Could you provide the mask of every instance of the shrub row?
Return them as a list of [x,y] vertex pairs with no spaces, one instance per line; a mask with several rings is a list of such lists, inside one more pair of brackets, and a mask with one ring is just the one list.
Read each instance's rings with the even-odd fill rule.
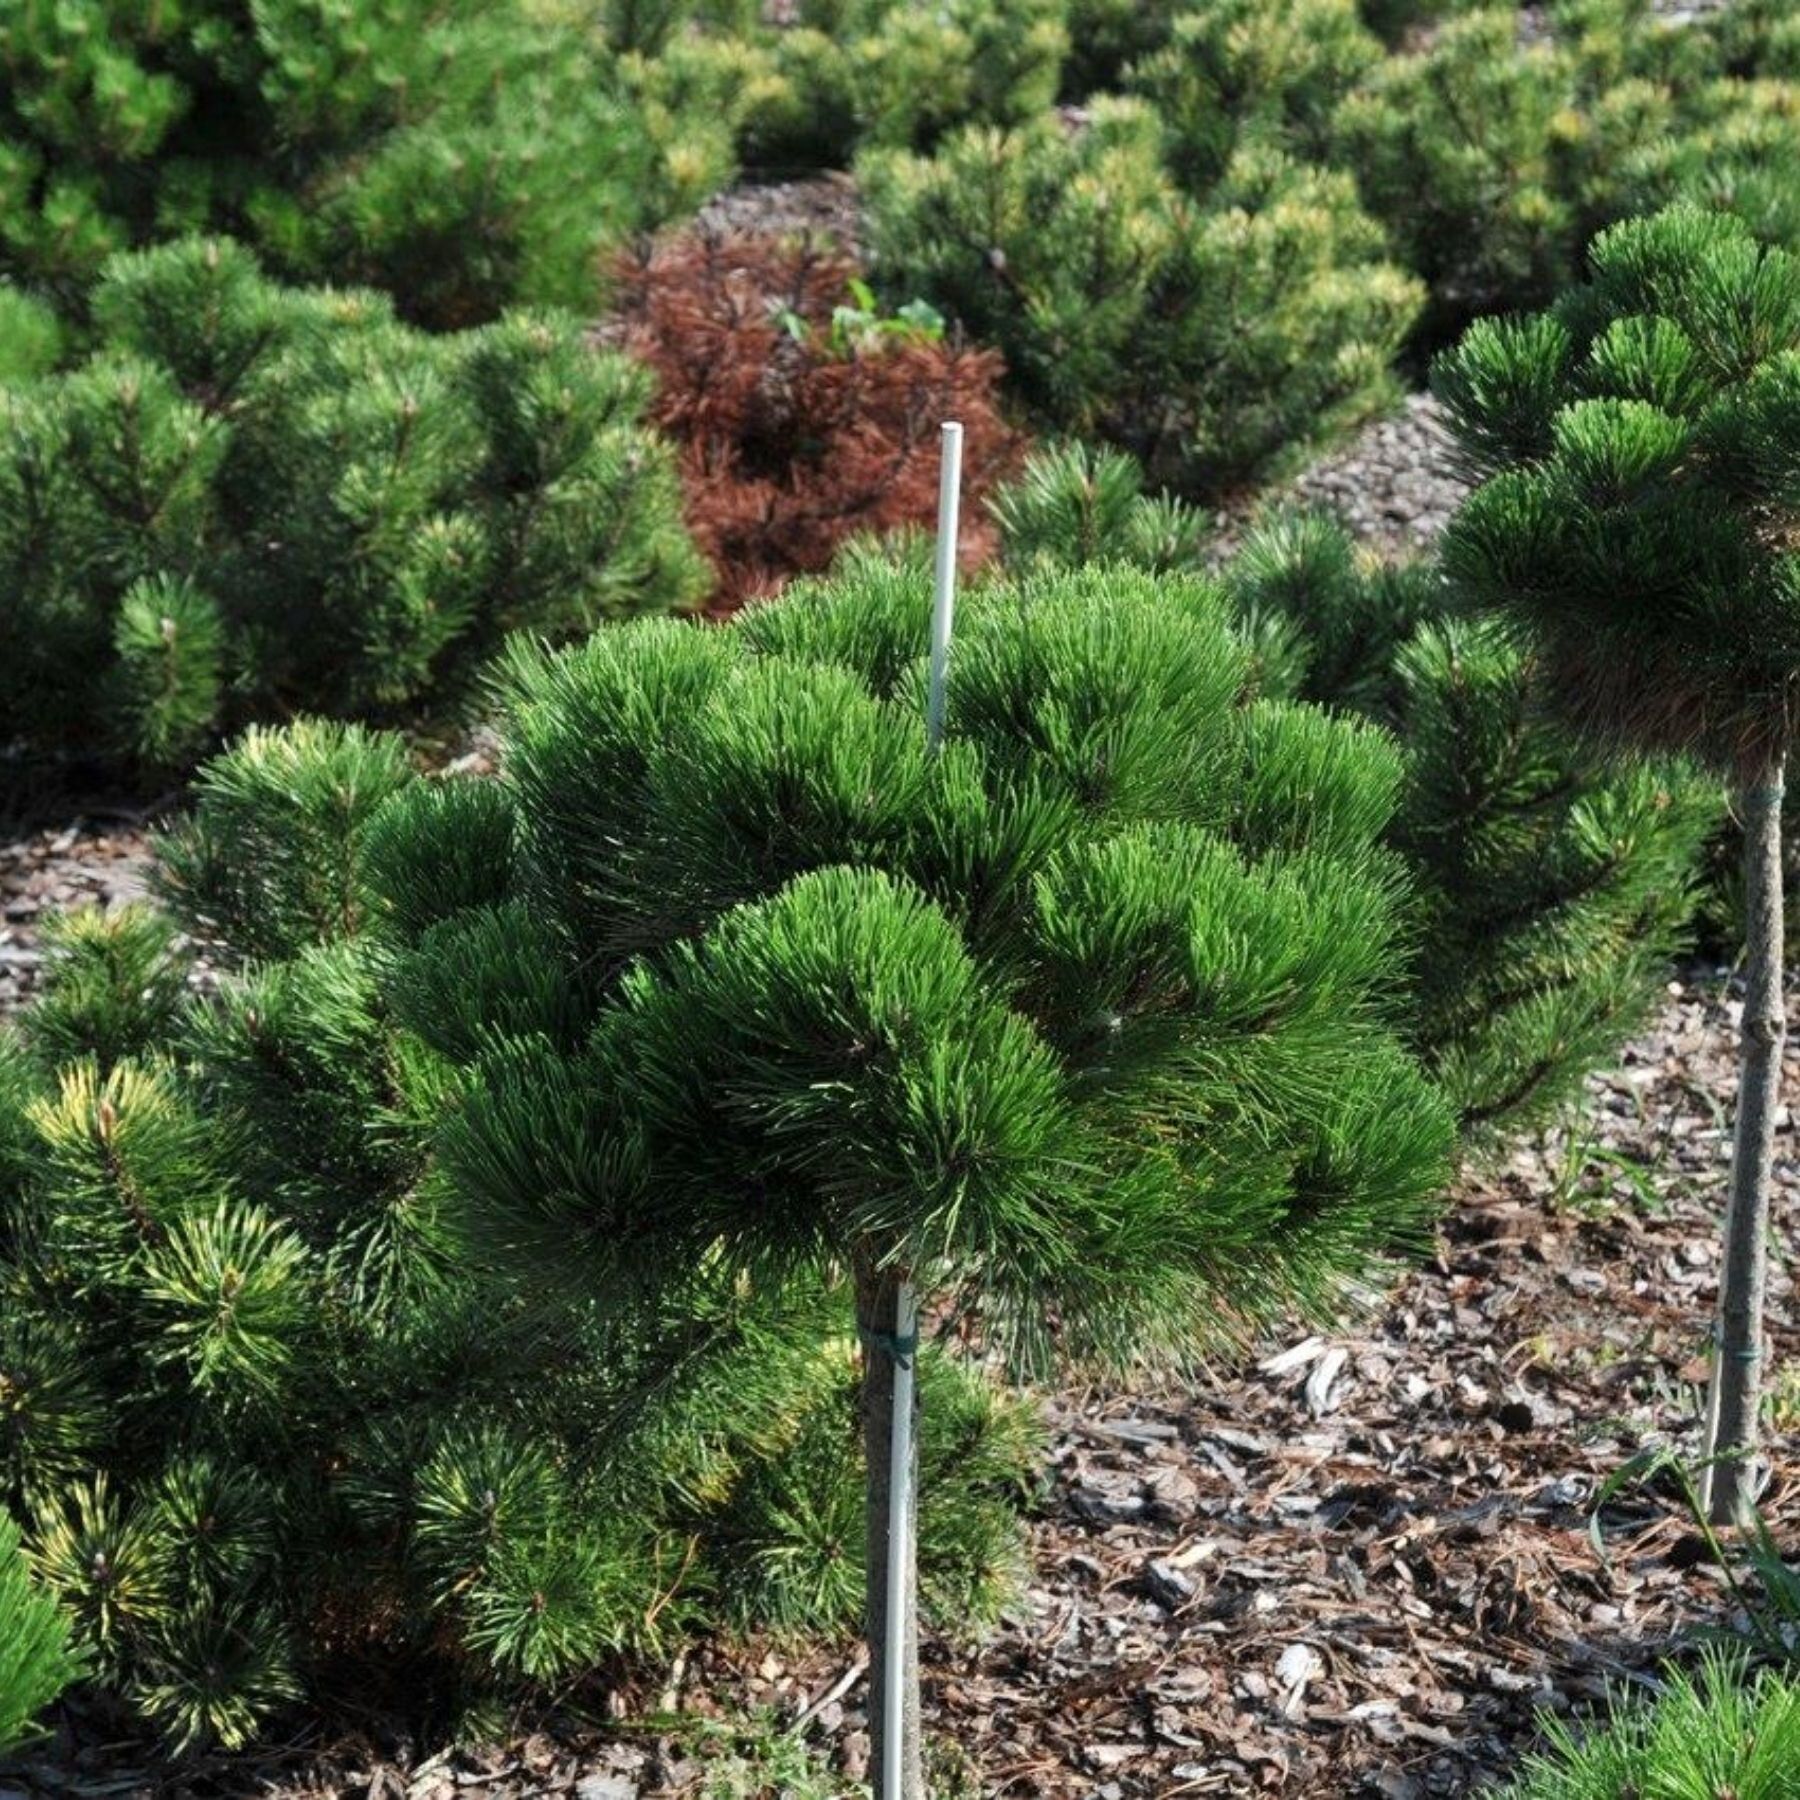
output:
[[386,288],[404,318],[448,329],[489,321],[511,305],[589,305],[602,252],[703,198],[730,175],[732,123],[728,92],[696,81],[691,70],[621,57],[570,14],[508,0],[380,0],[350,6],[286,0],[251,7],[229,0],[147,7],[118,0],[23,1],[0,18],[0,272],[82,314],[88,289],[112,253],[176,234],[225,232],[250,241],[284,279],[344,281]]
[[1800,225],[1788,172],[1800,154],[1800,89],[1789,80],[1792,32],[1775,19],[1671,25],[1641,0],[1572,0],[1553,9],[1547,37],[1523,37],[1516,9],[1494,6],[1448,18],[1416,47],[1390,54],[1350,0],[1232,3],[1173,10],[1164,31],[1081,111],[965,124],[927,152],[871,143],[858,159],[879,268],[894,293],[921,293],[1005,354],[1021,401],[1051,427],[1110,439],[1140,456],[1155,481],[1206,497],[1269,474],[1286,457],[1379,407],[1395,352],[1432,348],[1477,315],[1545,302],[1574,275],[1592,235],[1611,220],[1685,196],[1740,212],[1766,239],[1788,241]]

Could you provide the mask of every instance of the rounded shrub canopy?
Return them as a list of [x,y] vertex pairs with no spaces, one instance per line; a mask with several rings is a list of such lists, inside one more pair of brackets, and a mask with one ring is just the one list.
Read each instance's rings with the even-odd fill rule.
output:
[[1595,241],[1590,279],[1545,314],[1477,324],[1435,372],[1469,464],[1482,482],[1453,523],[1446,541],[1446,566],[1475,602],[1508,612],[1530,631],[1555,694],[1572,717],[1602,734],[1656,747],[1693,749],[1727,768],[1754,767],[1791,736],[1800,645],[1800,363],[1800,256],[1764,246],[1734,217],[1681,207],[1614,227]]
[[1382,1017],[1397,964],[1394,864],[1379,845],[1402,773],[1386,734],[1304,706],[1245,700],[1248,659],[1211,584],[1103,569],[978,590],[958,622],[942,754],[929,752],[922,727],[926,601],[916,577],[872,563],[749,612],[727,632],[648,622],[603,633],[577,650],[512,659],[507,771],[517,815],[508,895],[472,905],[431,901],[445,858],[433,839],[456,809],[414,807],[382,839],[384,904],[411,929],[396,983],[412,1026],[450,1054],[482,1053],[443,1150],[486,1243],[626,1278],[733,1267],[775,1280],[798,1268],[884,1261],[983,1309],[1021,1351],[1039,1350],[1048,1306],[1070,1347],[1118,1352],[1191,1347],[1284,1305],[1325,1303],[1374,1258],[1416,1237],[1451,1140],[1447,1110]]

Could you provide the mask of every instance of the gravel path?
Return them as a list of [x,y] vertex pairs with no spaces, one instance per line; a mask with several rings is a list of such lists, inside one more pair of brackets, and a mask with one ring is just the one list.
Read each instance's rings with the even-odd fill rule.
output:
[[1371,424],[1349,444],[1321,458],[1279,491],[1279,497],[1337,512],[1355,534],[1370,546],[1391,554],[1407,554],[1426,548],[1442,531],[1469,489],[1453,472],[1452,446],[1441,408],[1429,393],[1411,394],[1396,414]]

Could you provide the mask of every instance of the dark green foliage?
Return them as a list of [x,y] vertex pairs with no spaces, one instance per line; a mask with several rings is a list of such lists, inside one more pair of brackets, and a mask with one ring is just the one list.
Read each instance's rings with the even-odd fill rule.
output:
[[1440,336],[1479,312],[1546,302],[1571,275],[1585,239],[1606,215],[1607,192],[1627,151],[1659,139],[1673,127],[1673,103],[1667,88],[1650,82],[1608,86],[1567,33],[1522,45],[1516,10],[1494,6],[1447,21],[1424,47],[1377,63],[1338,112],[1335,128],[1339,158],[1355,170],[1365,202],[1389,227],[1407,265],[1428,280],[1433,296],[1426,332]]
[[1099,90],[1117,89],[1128,66],[1164,47],[1168,41],[1176,10],[1174,0],[1069,0],[1068,22],[1071,44],[1064,80],[1066,97],[1079,101]]
[[1695,908],[1699,851],[1722,814],[1718,789],[1679,767],[1638,765],[1615,771],[1598,768],[1536,708],[1529,664],[1492,623],[1454,620],[1424,628],[1403,649],[1394,668],[1401,686],[1398,725],[1411,749],[1412,778],[1395,841],[1418,876],[1424,925],[1418,967],[1418,1033],[1470,1131],[1491,1139],[1508,1127],[1539,1121],[1576,1091],[1585,1072],[1606,1063],[1654,1005]]
[[1634,212],[1683,198],[1738,212],[1770,241],[1791,242],[1800,228],[1789,177],[1795,150],[1796,94],[1780,82],[1750,78],[1780,68],[1780,54],[1765,45],[1752,18],[1734,28],[1735,7],[1702,26],[1664,19],[1644,0],[1564,0],[1550,9],[1547,34],[1522,34],[1515,9],[1490,6],[1450,19],[1409,52],[1374,62],[1336,112],[1334,158],[1354,170],[1365,204],[1385,222],[1405,263],[1431,285],[1432,302],[1420,328],[1426,342],[1440,342],[1477,315],[1546,304],[1578,273],[1586,246],[1598,229]]
[[[1676,765],[1610,772],[1539,711],[1530,661],[1493,626],[1447,616],[1441,573],[1428,561],[1388,566],[1358,551],[1343,528],[1316,514],[1278,513],[1255,528],[1218,575],[1256,649],[1257,686],[1377,720],[1398,734],[1407,761],[1400,806],[1386,836],[1412,877],[1412,987],[1398,1017],[1455,1104],[1467,1135],[1484,1139],[1544,1117],[1623,1041],[1648,1007],[1694,911],[1700,846],[1721,815],[1717,789]],[[1039,456],[995,504],[1008,565],[1078,564],[1118,558],[1150,569],[1190,568],[1201,554],[1199,520],[1142,493],[1141,474],[1127,458],[1075,450]]]
[[520,886],[600,1003],[586,1044],[559,1049],[555,1022],[494,1050],[444,1144],[451,1179],[494,1250],[550,1257],[595,1284],[741,1264],[759,1282],[841,1264],[875,1243],[974,1303],[1026,1354],[1039,1352],[1048,1297],[1074,1346],[1215,1337],[1290,1301],[1327,1305],[1341,1275],[1412,1234],[1444,1148],[1440,1107],[1375,1018],[1389,976],[1389,863],[1372,848],[1400,772],[1379,734],[1299,709],[1239,704],[1247,663],[1207,585],[1081,573],[971,595],[960,620],[943,759],[925,753],[919,671],[925,621],[916,586],[868,566],[838,583],[805,582],[723,635],[633,626],[558,657],[515,664],[508,768],[517,794]]
[[[825,1390],[783,1460],[752,1471],[718,1525],[723,1597],[734,1619],[790,1632],[856,1631],[863,1619],[866,1571],[862,1494],[844,1478],[860,1461],[862,1450],[856,1413],[859,1372],[847,1352],[840,1361],[838,1385]],[[933,1510],[920,1573],[927,1609],[938,1617],[980,1627],[991,1623],[1026,1573],[1013,1511],[1029,1494],[1024,1475],[1042,1456],[1041,1429],[1027,1410],[998,1401],[994,1389],[962,1372],[941,1354],[926,1354],[921,1372],[921,1485]]]
[[1695,750],[1728,771],[1752,766],[1784,743],[1792,725],[1791,674],[1800,651],[1800,561],[1792,548],[1800,494],[1800,257],[1762,246],[1732,216],[1679,208],[1609,229],[1594,245],[1591,279],[1543,318],[1476,325],[1435,376],[1480,485],[1454,521],[1446,542],[1446,567],[1473,602],[1503,608],[1541,644],[1544,670],[1561,704],[1582,727],[1635,743]]
[[1618,1800],[1625,1795],[1733,1796],[1735,1800],[1789,1800],[1800,1788],[1800,1689],[1786,1674],[1770,1669],[1749,1672],[1727,1658],[1709,1658],[1696,1678],[1672,1668],[1658,1696],[1623,1702],[1611,1721],[1580,1733],[1558,1719],[1548,1725],[1549,1751],[1529,1759],[1522,1777],[1502,1791],[1499,1800]]
[[16,383],[47,372],[57,364],[62,351],[62,331],[53,309],[13,286],[0,282],[0,384]]
[[[19,1536],[10,1519],[0,1512],[0,1754],[11,1750],[30,1737],[34,1720],[80,1672],[79,1662],[70,1650],[68,1626],[52,1599],[33,1583],[19,1552]],[[0,1384],[0,1405],[6,1401],[6,1388]]]
[[1800,156],[1800,66],[1779,80],[1721,79],[1704,84],[1684,99],[1682,130],[1655,139],[1633,152],[1623,165],[1610,197],[1609,215],[1621,217],[1681,200],[1736,214],[1764,241],[1792,248],[1800,245],[1800,198],[1790,174]]
[[[1284,61],[1283,41],[1300,63],[1328,63],[1348,40],[1336,0],[1273,0],[1269,6],[1252,10],[1228,0],[1069,0],[1068,15],[1071,49],[1065,75],[1065,94],[1079,99],[1097,90],[1119,88],[1131,67],[1161,56],[1173,40],[1222,45],[1234,62],[1249,48],[1249,62],[1267,71]],[[1411,28],[1463,9],[1467,0],[1360,0],[1344,12],[1390,45],[1399,42]],[[1335,47],[1320,59],[1319,48],[1296,39],[1320,28]],[[1243,90],[1228,84],[1226,96]]]
[[0,391],[0,558],[9,598],[0,629],[0,711],[33,750],[101,752],[154,770],[187,762],[225,722],[299,704],[363,713],[413,704],[465,669],[509,628],[564,635],[614,615],[687,603],[704,585],[704,570],[678,523],[679,495],[667,455],[639,424],[647,382],[625,358],[591,351],[573,320],[520,314],[474,332],[433,339],[398,323],[378,295],[280,288],[264,279],[248,253],[224,241],[189,241],[117,260],[92,297],[102,347],[71,371]]
[[1711,41],[1724,68],[1730,75],[1751,78],[1766,77],[1784,80],[1800,79],[1800,20],[1787,0],[1741,0],[1736,4],[1706,16],[1697,23]]
[[161,892],[193,930],[247,958],[281,960],[362,932],[372,907],[363,854],[363,838],[382,803],[408,789],[404,804],[414,807],[412,770],[398,738],[326,721],[303,721],[282,729],[253,728],[199,771],[194,784],[195,807],[161,842],[153,875]]
[[[484,1104],[495,1057],[540,1070],[583,1046],[598,999],[582,953],[531,900],[532,880],[512,855],[514,798],[499,782],[415,777],[398,740],[326,722],[252,734],[202,774],[192,816],[161,848],[163,890],[221,965],[248,967],[174,1011],[185,966],[170,950],[170,921],[141,911],[69,921],[19,1035],[0,1035],[0,1499],[24,1525],[36,1574],[67,1611],[98,1675],[179,1744],[245,1742],[285,1706],[329,1683],[339,1657],[373,1657],[417,1707],[519,1695],[523,1683],[576,1677],[612,1653],[657,1652],[698,1627],[846,1628],[843,1598],[815,1562],[860,1498],[855,1434],[841,1306],[819,1283],[793,1285],[778,1303],[699,1270],[681,1294],[647,1295],[629,1282],[573,1307],[496,1288],[460,1221],[436,1142],[464,1106]],[[1017,1508],[1036,1438],[1028,1411],[937,1354],[924,1374],[933,1427],[925,1548],[934,1616],[953,1631],[991,1617],[1018,1573]],[[602,1148],[571,1138],[572,1173]]]
[[861,164],[882,276],[897,292],[922,293],[1004,353],[1019,394],[1049,424],[1108,437],[1139,452],[1158,480],[1201,493],[1219,492],[1267,473],[1302,442],[1326,437],[1378,409],[1392,393],[1387,367],[1422,298],[1416,286],[1384,260],[1380,232],[1357,205],[1349,178],[1296,162],[1279,149],[1252,145],[1235,152],[1203,192],[1183,193],[1166,167],[1164,134],[1143,102],[1104,98],[1078,127],[1045,117],[1011,132],[971,128],[947,139],[935,160],[895,153],[869,157]]
[[185,965],[176,948],[174,926],[164,915],[146,906],[132,905],[105,912],[93,907],[56,917],[44,927],[51,974],[48,990],[30,1014],[29,1045],[40,1060],[51,1067],[90,1056],[105,1070],[125,1058],[141,1055],[167,1039],[185,992]]
[[732,115],[716,104],[671,112],[664,94],[643,91],[643,73],[569,18],[512,0],[385,0],[345,7],[304,0],[195,0],[176,8],[111,0],[15,0],[0,23],[0,270],[74,308],[113,252],[187,231],[225,231],[250,238],[285,277],[362,282],[390,289],[405,317],[440,327],[467,327],[515,305],[584,304],[594,290],[601,253],[709,193],[729,173]]

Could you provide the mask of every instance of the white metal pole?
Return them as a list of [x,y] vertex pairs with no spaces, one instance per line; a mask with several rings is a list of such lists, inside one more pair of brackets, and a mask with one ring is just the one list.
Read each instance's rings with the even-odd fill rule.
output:
[[905,1792],[909,1627],[912,1614],[911,1565],[914,1388],[918,1306],[912,1283],[902,1280],[897,1287],[894,1330],[889,1499],[884,1722],[884,1795],[887,1800],[902,1800]]
[[[914,1441],[915,1368],[918,1331],[917,1295],[909,1279],[898,1283],[894,1329],[889,1498],[884,1716],[883,1794],[886,1800],[899,1800],[904,1793],[906,1705],[913,1607]],[[945,690],[954,611],[963,427],[949,421],[942,426],[940,484],[927,715],[927,741],[935,752],[942,744],[945,710]]]
[[963,430],[961,423],[949,422],[942,426],[938,532],[936,546],[935,585],[931,632],[931,655],[927,713],[927,740],[934,750],[941,744],[944,723],[945,689],[954,612]]

